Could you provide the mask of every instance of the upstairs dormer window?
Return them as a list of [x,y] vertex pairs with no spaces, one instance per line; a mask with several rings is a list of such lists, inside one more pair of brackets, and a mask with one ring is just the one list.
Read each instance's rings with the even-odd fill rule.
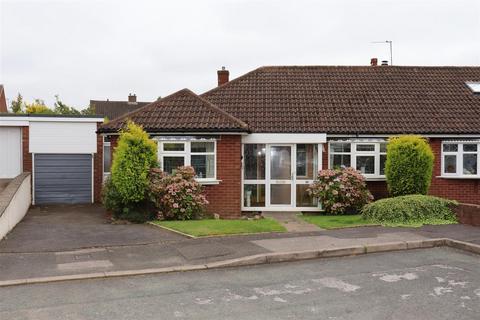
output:
[[472,92],[476,94],[480,94],[480,81],[476,82],[466,82],[466,84]]

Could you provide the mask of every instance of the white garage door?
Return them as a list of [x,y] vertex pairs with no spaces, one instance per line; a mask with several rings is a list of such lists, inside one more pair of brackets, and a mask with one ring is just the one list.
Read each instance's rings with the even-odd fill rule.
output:
[[0,127],[0,178],[13,178],[21,173],[21,128],[17,127]]

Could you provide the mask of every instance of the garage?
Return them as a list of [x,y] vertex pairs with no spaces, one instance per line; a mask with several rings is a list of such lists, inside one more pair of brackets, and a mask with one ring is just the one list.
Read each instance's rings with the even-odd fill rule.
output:
[[93,179],[92,158],[92,154],[35,154],[33,162],[34,164],[34,200],[36,205],[49,204],[69,204],[88,203],[92,202]]
[[11,179],[17,176],[22,172],[21,165],[21,158],[22,154],[21,149],[21,127],[0,126],[0,179]]

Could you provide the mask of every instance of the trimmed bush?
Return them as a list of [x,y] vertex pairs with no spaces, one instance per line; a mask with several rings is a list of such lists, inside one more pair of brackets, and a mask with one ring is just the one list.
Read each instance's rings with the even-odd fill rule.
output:
[[412,194],[427,194],[431,182],[434,158],[433,153],[427,141],[423,138],[419,136],[406,135],[397,137],[390,138],[387,147],[387,158],[385,168],[385,173],[389,191],[392,196],[400,196]]
[[456,222],[456,216],[452,208],[458,203],[454,201],[432,196],[420,195],[408,195],[391,198],[382,199],[367,205],[362,210],[362,216],[366,219],[373,222],[385,224],[407,224],[448,222]]
[[157,148],[155,142],[149,139],[148,135],[141,127],[136,125],[132,122],[128,122],[126,129],[121,132],[117,148],[115,150],[111,171],[111,176],[106,182],[102,191],[103,197],[103,203],[108,210],[112,211],[115,218],[124,219],[134,222],[144,222],[153,218],[152,213],[154,211],[148,196],[149,188],[149,184],[148,175],[151,168],[157,166]]
[[172,175],[169,175],[157,168],[152,169],[150,173],[150,197],[157,210],[157,218],[161,220],[188,220],[200,218],[208,202],[203,192],[202,186],[194,179],[195,175],[194,167],[178,167]]
[[126,129],[121,132],[117,147],[114,154],[111,171],[112,182],[121,198],[123,204],[142,202],[146,197],[146,193],[149,184],[148,175],[151,168],[158,166],[157,157],[157,147],[155,142],[149,138],[148,134],[144,131],[142,127],[137,125],[132,122],[128,122]]
[[372,201],[373,197],[367,188],[364,176],[358,171],[352,168],[340,168],[338,169],[331,169],[319,171],[317,180],[309,186],[308,190],[309,194],[318,199],[322,204],[326,212],[332,214],[342,214],[355,212],[359,210],[366,204]]

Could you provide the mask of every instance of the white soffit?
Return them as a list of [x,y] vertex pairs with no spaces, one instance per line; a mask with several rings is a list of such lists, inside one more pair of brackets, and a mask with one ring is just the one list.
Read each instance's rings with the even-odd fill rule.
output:
[[254,133],[246,136],[242,136],[242,143],[253,143],[257,144],[262,143],[268,144],[277,143],[283,144],[288,143],[326,143],[326,133],[306,134],[300,134],[278,133]]

